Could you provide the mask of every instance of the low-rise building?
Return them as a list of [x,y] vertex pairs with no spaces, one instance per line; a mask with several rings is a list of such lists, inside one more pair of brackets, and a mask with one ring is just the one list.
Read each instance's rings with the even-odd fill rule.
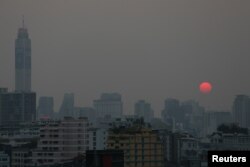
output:
[[25,148],[17,148],[12,150],[12,155],[11,159],[12,163],[12,167],[25,167],[30,166],[31,158],[31,149]]
[[215,132],[209,137],[211,144],[212,149],[219,150],[245,150],[249,151],[250,149],[250,135],[246,134],[234,133],[236,134],[228,133]]
[[0,167],[10,167],[10,159],[9,155],[2,151],[0,151]]

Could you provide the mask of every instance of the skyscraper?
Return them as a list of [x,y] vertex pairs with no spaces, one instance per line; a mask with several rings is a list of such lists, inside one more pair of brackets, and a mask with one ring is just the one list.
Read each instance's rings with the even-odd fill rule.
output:
[[19,91],[26,92],[30,92],[31,90],[31,40],[30,40],[27,28],[25,28],[24,24],[24,20],[23,22],[23,26],[22,27],[18,29],[17,39],[15,41],[15,90],[21,92]]
[[136,116],[143,117],[145,122],[150,122],[153,117],[154,114],[152,108],[151,109],[151,104],[146,102],[145,100],[139,100],[139,101],[135,103],[135,111],[134,111]]
[[103,93],[101,96],[101,98],[97,100],[94,100],[94,107],[97,113],[97,117],[102,117],[102,118],[106,116],[110,116],[114,118],[121,118],[122,116],[123,103],[122,102],[121,95],[117,93]]
[[17,125],[21,123],[30,122],[35,121],[36,117],[36,93],[32,92],[8,92],[7,89],[0,89],[0,125],[7,125],[5,126]]
[[60,108],[59,112],[59,116],[60,118],[67,117],[67,116],[74,117],[74,94],[72,93],[65,93],[64,96],[63,101]]
[[250,98],[248,96],[244,95],[237,95],[234,101],[233,106],[233,114],[234,122],[238,124],[240,127],[249,128],[250,126]]
[[49,97],[43,96],[44,97],[40,97],[39,101],[38,112],[38,117],[40,118],[49,117],[47,118],[52,118],[53,116],[54,106],[54,102],[53,97]]
[[179,100],[171,98],[169,98],[165,100],[165,104],[164,108],[162,112],[162,116],[165,121],[170,118],[172,119],[173,117],[175,120],[178,115],[180,108],[180,104]]

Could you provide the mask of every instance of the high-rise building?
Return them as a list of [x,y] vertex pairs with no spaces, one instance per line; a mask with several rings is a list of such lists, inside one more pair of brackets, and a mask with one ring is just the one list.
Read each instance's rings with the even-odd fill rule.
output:
[[101,96],[101,98],[97,100],[94,100],[94,107],[96,111],[97,115],[97,117],[102,117],[102,118],[106,116],[110,116],[114,118],[121,118],[122,116],[123,105],[121,95],[117,93],[103,93]]
[[227,124],[232,123],[232,114],[231,112],[221,111],[206,111],[208,112],[204,112],[203,117],[203,134],[201,135],[205,136],[213,134],[212,133],[217,131],[217,127],[223,124]]
[[7,92],[7,89],[0,89],[6,91],[0,91],[0,125],[7,125],[5,126],[13,125],[17,125],[21,123],[35,121],[36,117],[36,93],[32,92]]
[[163,118],[167,118],[167,117],[171,118],[175,118],[177,115],[180,109],[180,104],[179,100],[171,98],[167,99],[165,101],[164,111],[163,109],[162,114]]
[[38,117],[41,118],[52,118],[53,116],[54,108],[54,104],[53,97],[46,97],[44,96],[39,98],[38,113]]
[[64,98],[61,106],[59,112],[59,114],[61,118],[69,116],[72,117],[74,117],[74,94],[72,93],[65,93],[64,96]]
[[157,134],[163,146],[164,163],[164,167],[175,166],[181,166],[185,167],[196,166],[200,166],[199,158],[200,156],[200,152],[199,141],[197,140],[189,134],[188,133],[174,132],[164,129],[158,129],[153,131],[157,133]]
[[141,117],[143,117],[145,122],[150,122],[154,115],[153,111],[151,107],[151,104],[146,102],[145,100],[140,100],[136,103],[135,104],[135,109],[134,111],[136,116]]
[[250,128],[250,100],[249,96],[243,95],[237,95],[234,101],[233,106],[233,114],[234,122],[238,124],[240,127],[249,128]]
[[168,125],[174,129],[175,129],[175,126],[176,122],[175,124],[176,119],[178,119],[180,108],[180,104],[179,100],[171,98],[169,98],[165,100],[164,109],[163,109],[161,114],[162,116],[163,121]]
[[204,119],[203,121],[204,116],[205,108],[202,106],[196,101],[192,100],[190,100],[182,102],[181,107],[182,113],[183,111],[185,115],[185,119],[187,119],[185,124],[189,126],[184,128],[193,135],[198,135],[200,136],[202,132],[203,123]]
[[30,40],[27,28],[24,27],[24,22],[22,27],[18,29],[17,39],[15,41],[15,90],[18,91],[22,91],[27,92],[31,91],[31,40]]

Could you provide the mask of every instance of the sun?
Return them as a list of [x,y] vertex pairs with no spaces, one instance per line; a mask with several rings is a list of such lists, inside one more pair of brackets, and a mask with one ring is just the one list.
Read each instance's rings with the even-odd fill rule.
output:
[[207,94],[211,92],[212,88],[212,84],[209,82],[202,82],[199,86],[200,91],[203,93]]

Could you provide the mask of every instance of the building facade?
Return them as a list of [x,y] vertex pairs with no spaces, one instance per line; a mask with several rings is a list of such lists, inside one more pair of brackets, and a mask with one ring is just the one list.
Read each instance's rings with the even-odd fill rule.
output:
[[100,98],[101,99],[95,100],[94,99],[94,104],[93,104],[95,109],[97,113],[97,117],[102,117],[109,116],[115,118],[120,118],[122,117],[123,107],[122,99],[120,94],[116,93],[103,93]]
[[164,104],[164,108],[162,112],[162,115],[163,119],[171,118],[175,118],[177,113],[179,112],[180,108],[180,104],[179,100],[171,98],[167,98],[169,99],[166,99]]
[[40,128],[40,139],[38,142],[37,149],[32,150],[32,160],[31,165],[36,166],[42,165],[47,166],[54,164],[58,164],[63,163],[68,160],[70,160],[76,157],[85,153],[85,151],[89,149],[88,147],[89,143],[88,138],[89,138],[88,131],[88,122],[87,118],[83,118],[75,119],[71,117],[66,117],[61,121],[53,121],[49,122]]
[[234,122],[238,124],[241,127],[246,128],[250,128],[250,98],[248,96],[244,95],[237,95],[234,100],[233,107],[233,114]]
[[250,135],[246,134],[234,133],[228,133],[214,132],[209,138],[211,145],[212,149],[215,150],[232,150],[245,151],[249,151],[250,149]]
[[163,167],[164,163],[163,154],[163,149],[162,144],[159,139],[156,133],[149,129],[141,128],[143,129],[129,128],[122,129],[124,128],[120,129],[118,129],[111,131],[110,130],[109,137],[107,143],[107,149],[116,150],[123,150],[124,152],[124,166],[127,167]]
[[9,92],[3,91],[5,92],[0,93],[0,125],[7,126],[17,125],[21,123],[36,121],[36,93],[32,92]]
[[11,160],[12,162],[12,167],[27,167],[32,165],[30,165],[31,159],[30,160],[31,155],[31,150],[26,148],[16,148],[18,149],[13,149],[12,152]]
[[10,159],[9,155],[2,151],[0,151],[0,167],[10,167]]
[[208,135],[213,133],[213,132],[217,131],[217,128],[219,125],[232,123],[232,114],[231,112],[221,111],[206,111],[208,112],[204,112],[203,121],[203,129],[202,136],[204,137]]
[[72,93],[65,93],[64,96],[63,101],[60,108],[59,112],[59,116],[60,118],[69,117],[74,117],[74,94]]
[[105,150],[107,147],[108,129],[104,128],[95,128],[93,127],[88,129],[89,133],[89,150]]
[[154,113],[151,107],[151,104],[146,102],[145,100],[139,100],[139,101],[135,103],[135,106],[134,111],[136,116],[144,118],[145,123],[146,122],[150,122],[151,120],[152,118],[153,120],[154,114]]
[[54,102],[53,97],[46,97],[44,96],[39,98],[38,111],[37,109],[38,113],[38,118],[51,118],[53,117],[54,109]]
[[90,107],[74,107],[75,116],[76,118],[81,117],[87,117],[90,122],[94,123],[96,120],[96,112],[94,108]]

